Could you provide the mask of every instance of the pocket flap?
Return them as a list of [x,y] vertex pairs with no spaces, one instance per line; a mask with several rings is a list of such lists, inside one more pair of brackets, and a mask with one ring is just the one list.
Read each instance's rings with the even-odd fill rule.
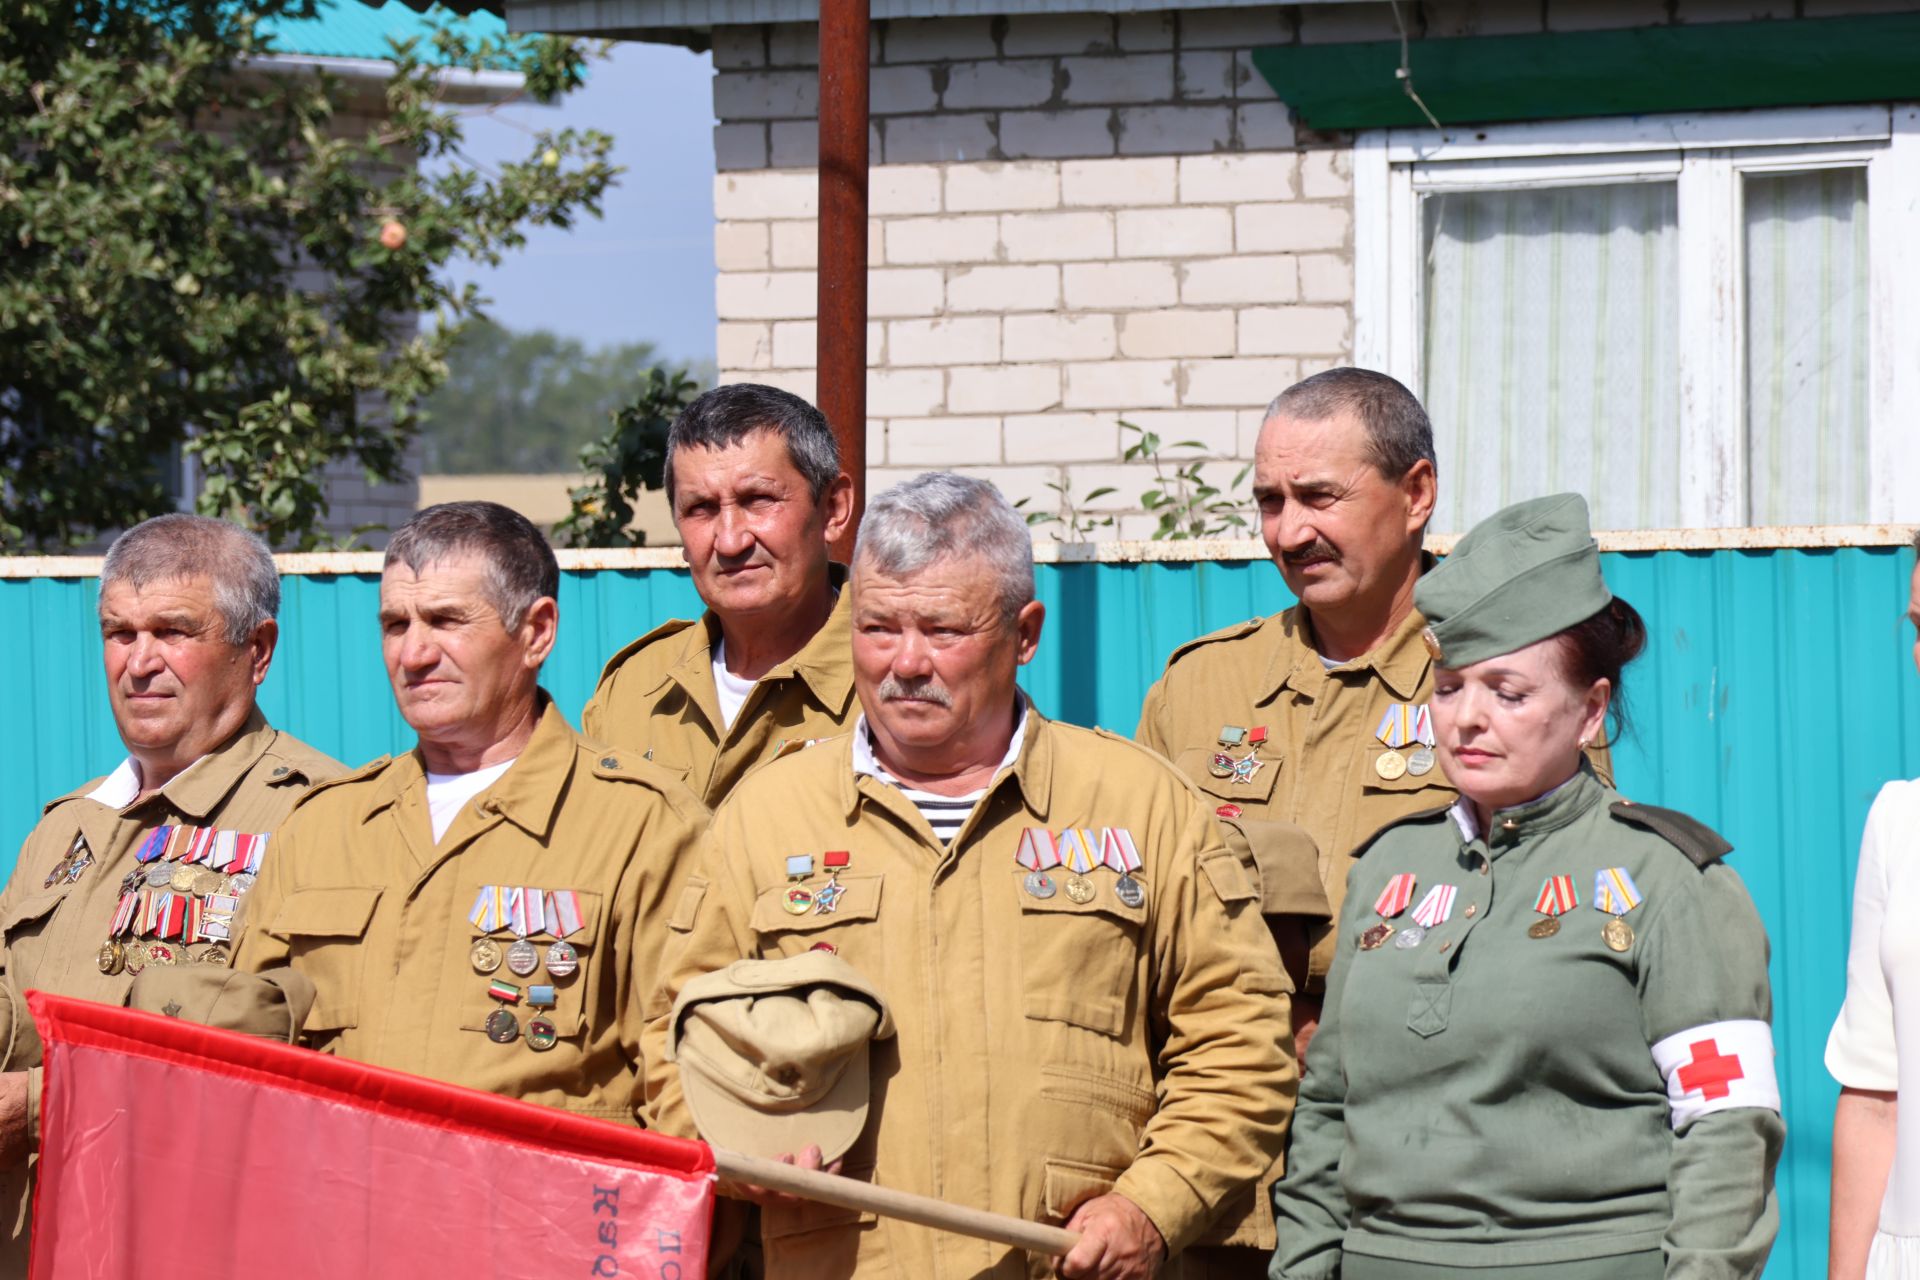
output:
[[[1254,754],[1260,765],[1250,778],[1240,782],[1234,775],[1224,778],[1214,777],[1211,771],[1213,756],[1222,750],[1217,745],[1183,749],[1175,758],[1176,766],[1205,793],[1223,800],[1259,804],[1268,803],[1283,761],[1283,754],[1263,743]],[[1230,753],[1237,759],[1246,753],[1243,746]]]
[[383,890],[369,887],[332,887],[296,890],[281,904],[272,921],[264,927],[268,933],[281,938],[304,936],[327,937],[358,937],[364,934]]
[[54,888],[36,892],[21,899],[0,920],[0,932],[10,931],[20,924],[40,918],[50,913],[71,891],[72,885],[63,884]]
[[[1444,774],[1437,764],[1425,774],[1418,775],[1405,771],[1392,779],[1384,778],[1378,772],[1378,760],[1391,749],[1376,743],[1366,757],[1362,781],[1363,790],[1367,792],[1411,795],[1431,788],[1450,797],[1452,792]],[[1405,757],[1406,751],[1401,749],[1400,754]]]
[[[817,905],[817,896],[824,883],[782,884],[761,891],[754,903],[750,924],[757,934],[815,930],[850,921],[869,920],[877,916],[883,878],[882,874],[843,874],[837,878],[842,891],[832,911],[822,914]],[[809,896],[801,910],[788,910],[789,893],[802,888]]]
[[1304,916],[1322,920],[1331,919],[1332,910],[1320,872],[1319,853],[1315,842],[1304,830],[1293,824],[1241,817],[1218,819],[1229,833],[1228,846],[1242,853],[1243,862],[1252,869],[1263,914]]
[[1044,1164],[1043,1206],[1047,1215],[1059,1223],[1065,1223],[1079,1207],[1089,1200],[1111,1192],[1122,1171],[1095,1164],[1049,1157]]
[[1222,851],[1207,856],[1200,861],[1200,865],[1216,894],[1223,903],[1230,904],[1257,899],[1260,895],[1237,858],[1232,852]]

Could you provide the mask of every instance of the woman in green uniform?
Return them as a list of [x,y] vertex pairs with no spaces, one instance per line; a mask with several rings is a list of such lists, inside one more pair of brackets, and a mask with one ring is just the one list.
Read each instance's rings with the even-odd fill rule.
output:
[[1581,756],[1620,705],[1620,672],[1646,641],[1639,616],[1605,587],[1583,498],[1569,494],[1518,504],[1480,524],[1415,589],[1436,664],[1431,712],[1437,755],[1460,800],[1382,831],[1353,868],[1322,1020],[1299,1094],[1286,1177],[1273,1190],[1279,1230],[1273,1280],[1426,1280],[1489,1275],[1506,1280],[1730,1280],[1758,1275],[1779,1225],[1773,1175],[1784,1132],[1773,1065],[1766,935],[1720,837],[1680,813],[1630,803],[1597,779]]

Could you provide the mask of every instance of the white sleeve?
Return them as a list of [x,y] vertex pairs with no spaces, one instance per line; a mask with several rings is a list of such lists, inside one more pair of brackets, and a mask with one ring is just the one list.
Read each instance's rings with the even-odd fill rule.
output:
[[1890,781],[1876,797],[1865,824],[1855,882],[1845,1001],[1830,1034],[1824,1059],[1829,1072],[1842,1086],[1879,1091],[1895,1091],[1898,1080],[1893,1014],[1880,956],[1883,923],[1887,914],[1888,880],[1886,858],[1894,853],[1896,842],[1912,838],[1910,824],[1900,821],[1901,812],[1911,808],[1918,784]]

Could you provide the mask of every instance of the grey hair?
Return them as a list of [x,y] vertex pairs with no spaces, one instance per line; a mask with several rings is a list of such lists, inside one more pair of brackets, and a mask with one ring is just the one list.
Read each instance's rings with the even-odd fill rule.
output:
[[1003,619],[1010,621],[1036,596],[1031,538],[1026,522],[992,483],[950,472],[929,472],[900,483],[870,499],[861,523],[854,557],[893,577],[911,573],[939,560],[977,557],[987,562],[995,575]]
[[503,505],[485,501],[461,501],[434,505],[422,510],[395,532],[386,549],[383,569],[400,562],[418,575],[431,565],[464,554],[475,554],[485,559],[484,594],[509,632],[519,629],[530,607],[542,597],[558,597],[559,569],[552,548],[536,526],[523,515]]
[[1316,374],[1289,387],[1271,402],[1262,421],[1281,416],[1317,423],[1345,411],[1358,417],[1366,429],[1368,458],[1387,480],[1401,480],[1421,459],[1437,467],[1431,422],[1425,408],[1403,384],[1384,373],[1352,367],[1339,367]]
[[767,431],[783,439],[793,466],[806,482],[816,504],[841,472],[839,444],[825,416],[805,399],[776,387],[751,383],[736,383],[713,388],[693,400],[669,428],[663,481],[670,504],[675,494],[675,454],[683,448],[721,449],[735,445],[753,433]]
[[99,583],[102,600],[108,587],[125,582],[139,591],[154,583],[184,581],[205,575],[211,582],[215,607],[222,619],[226,644],[243,645],[263,623],[276,618],[280,602],[279,574],[264,540],[240,526],[214,518],[182,513],[171,513],[148,519],[119,535],[106,553]]

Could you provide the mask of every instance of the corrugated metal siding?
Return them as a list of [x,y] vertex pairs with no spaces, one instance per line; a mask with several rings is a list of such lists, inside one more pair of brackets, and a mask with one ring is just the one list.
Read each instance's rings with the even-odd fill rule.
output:
[[[1647,616],[1653,641],[1627,681],[1638,729],[1616,752],[1622,788],[1637,799],[1682,808],[1726,833],[1772,938],[1777,1037],[1790,1133],[1780,1177],[1786,1225],[1768,1274],[1779,1278],[1823,1273],[1833,1084],[1821,1065],[1825,1036],[1841,998],[1853,863],[1867,807],[1883,780],[1920,775],[1920,684],[1908,661],[1910,634],[1901,628],[1913,555],[1895,547],[1632,552],[1605,555],[1608,582]],[[1276,570],[1264,561],[1041,565],[1037,573],[1049,624],[1025,683],[1045,713],[1130,734],[1140,699],[1172,648],[1195,635],[1282,607],[1288,596]],[[0,781],[0,862],[9,862],[43,801],[111,768],[121,756],[102,688],[91,579],[0,578],[0,667],[16,676],[0,684],[0,717],[13,745]],[[261,699],[272,720],[353,764],[408,743],[387,693],[374,622],[377,576],[339,573],[285,578],[284,640]],[[563,708],[576,717],[607,654],[664,618],[693,614],[699,602],[685,572],[607,570],[564,574],[561,640],[546,679]]]
[[460,18],[445,11],[422,13],[398,2],[364,3],[360,0],[323,0],[313,17],[305,19],[278,18],[262,23],[263,29],[272,36],[277,53],[309,56],[383,60],[391,56],[390,39],[419,38],[422,58],[433,64],[432,34],[441,27],[458,27],[475,39],[504,37],[507,22],[495,13],[482,11]]

